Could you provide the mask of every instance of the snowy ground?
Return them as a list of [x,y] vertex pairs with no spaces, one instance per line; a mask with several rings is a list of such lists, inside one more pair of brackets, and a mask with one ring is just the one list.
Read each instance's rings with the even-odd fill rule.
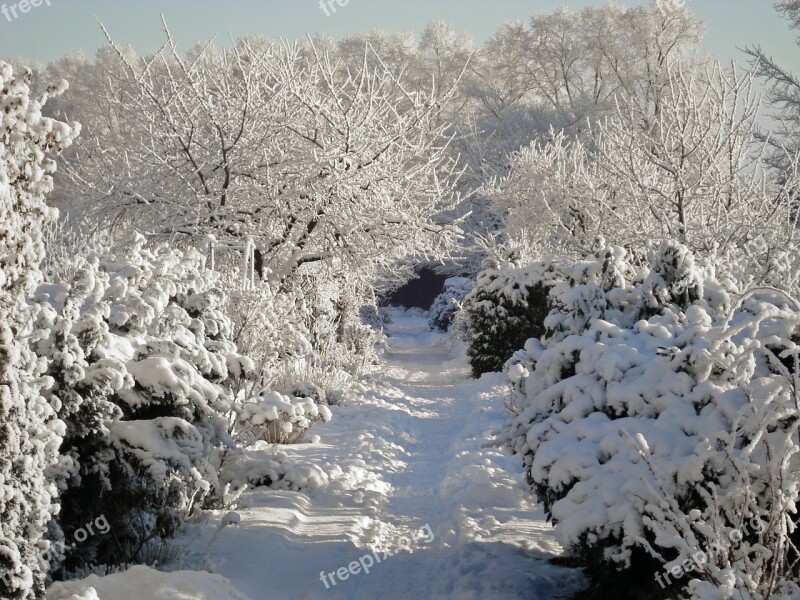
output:
[[[428,331],[426,314],[393,310],[388,328],[382,372],[359,383],[346,406],[334,407],[334,420],[312,430],[322,442],[281,448],[282,460],[299,466],[289,475],[304,491],[251,490],[242,497],[240,505],[241,524],[223,529],[208,556],[209,566],[229,580],[239,592],[253,600],[375,599],[545,599],[567,597],[584,583],[579,573],[550,565],[546,560],[561,551],[542,515],[524,491],[519,460],[491,443],[491,433],[509,420],[500,402],[506,390],[499,374],[470,381],[463,349],[447,336]],[[174,577],[181,599],[237,599],[235,592],[198,595],[185,587],[186,575]],[[199,564],[214,528],[198,528],[188,564]],[[109,592],[98,590],[101,600],[125,599],[125,585],[108,585]],[[52,590],[64,598],[85,588],[88,581]],[[264,447],[253,456],[274,457],[273,449]]]

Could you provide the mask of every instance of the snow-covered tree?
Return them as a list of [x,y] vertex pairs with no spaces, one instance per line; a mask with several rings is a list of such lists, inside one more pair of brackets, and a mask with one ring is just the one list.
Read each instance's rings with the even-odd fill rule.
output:
[[[454,169],[442,115],[452,90],[443,86],[421,91],[405,79],[405,70],[378,53],[396,45],[392,40],[351,41],[350,50],[358,49],[358,61],[321,39],[324,49],[310,44],[272,44],[268,40],[245,38],[224,49],[209,43],[181,53],[169,34],[163,50],[143,59],[113,44],[96,58],[89,72],[100,103],[75,108],[93,134],[70,156],[67,172],[70,181],[63,195],[95,225],[120,229],[133,225],[152,238],[177,240],[205,251],[224,275],[222,282],[228,293],[238,334],[257,353],[297,354],[298,345],[311,344],[299,357],[308,364],[364,363],[356,348],[372,348],[356,330],[360,306],[372,303],[380,290],[396,286],[408,276],[410,257],[444,257],[459,235],[452,213]],[[309,281],[325,282],[335,280],[340,294],[336,310],[317,315],[306,297]],[[340,332],[333,338],[316,335],[308,323]],[[338,346],[316,347],[315,338]]]
[[[654,114],[669,85],[668,65],[680,59],[699,65],[707,59],[700,48],[703,26],[685,7],[675,7],[670,12],[660,11],[656,1],[649,6],[627,7],[613,1],[601,6],[575,11],[563,8],[549,14],[535,14],[526,21],[504,24],[473,56],[459,86],[458,109],[452,116],[460,134],[453,142],[465,171],[459,182],[470,214],[464,225],[467,231],[465,257],[470,269],[476,272],[485,253],[474,250],[480,238],[498,234],[502,238],[502,228],[483,188],[495,178],[506,176],[516,163],[515,153],[533,143],[547,144],[562,133],[568,139],[588,139],[599,123],[615,112],[617,99],[623,97],[642,114]],[[516,225],[536,227],[538,218],[530,222],[524,220]],[[640,127],[639,120],[631,126]]]
[[644,118],[637,104],[621,97],[615,115],[601,123],[587,144],[559,135],[549,144],[535,144],[519,153],[513,160],[512,173],[489,190],[512,238],[526,236],[531,244],[539,243],[545,253],[552,248],[584,254],[592,251],[598,235],[614,244],[642,250],[657,240],[674,239],[705,255],[713,253],[725,258],[724,263],[741,260],[743,286],[763,280],[791,287],[796,284],[796,270],[790,266],[797,214],[793,192],[798,172],[795,160],[791,178],[777,185],[770,181],[763,159],[764,145],[757,142],[755,125],[759,108],[752,86],[752,74],[742,75],[718,66],[688,71],[679,63],[669,68],[670,83],[657,112]]
[[584,130],[614,110],[615,99],[622,96],[636,99],[643,111],[658,102],[668,81],[666,66],[679,58],[700,57],[699,46],[703,31],[702,24],[685,7],[666,12],[660,10],[655,2],[648,7],[628,7],[609,1],[603,7],[591,7],[575,12],[564,7],[550,14],[534,15],[526,22],[504,24],[485,46],[479,71],[482,78],[471,86],[471,93],[498,124],[508,120],[507,135],[529,135],[526,143],[546,135],[551,127],[574,134]]
[[[348,69],[355,72],[361,69],[364,65],[365,61],[374,68],[381,64],[397,79],[412,77],[419,73],[418,66],[419,62],[417,42],[412,31],[388,32],[380,29],[376,29],[369,32],[354,34],[345,37],[335,44],[335,52],[329,54],[330,58],[341,60]],[[319,52],[324,52],[325,46],[319,47],[315,46]],[[371,48],[371,52],[365,53],[366,48]],[[309,56],[314,56],[312,51]]]
[[43,535],[57,504],[55,485],[46,478],[48,469],[56,462],[64,426],[56,417],[58,406],[47,402],[41,391],[46,363],[33,352],[29,343],[41,334],[33,324],[37,309],[26,304],[41,279],[40,265],[45,251],[42,239],[42,227],[57,215],[47,204],[44,197],[52,190],[52,175],[57,167],[50,155],[70,145],[79,132],[78,126],[43,117],[42,110],[48,99],[64,92],[68,85],[62,81],[37,98],[30,94],[31,72],[15,73],[7,63],[0,62],[0,597],[11,600],[44,598],[44,575],[39,556],[48,548]]
[[438,118],[446,98],[405,88],[401,74],[396,76],[370,46],[361,46],[361,67],[347,70],[342,62],[311,47],[295,45],[253,46],[245,39],[224,50],[209,43],[183,55],[169,36],[165,49],[151,57],[132,58],[120,50],[115,60],[125,76],[111,79],[104,94],[112,109],[93,128],[97,136],[87,140],[70,167],[77,196],[87,198],[110,223],[134,221],[150,235],[187,235],[199,244],[209,234],[220,247],[249,248],[260,276],[270,271],[282,283],[305,265],[318,263],[334,269],[373,273],[376,268],[391,269],[407,254],[440,253],[454,235],[453,229],[435,218],[449,204],[446,182],[452,167],[445,151],[448,143]]

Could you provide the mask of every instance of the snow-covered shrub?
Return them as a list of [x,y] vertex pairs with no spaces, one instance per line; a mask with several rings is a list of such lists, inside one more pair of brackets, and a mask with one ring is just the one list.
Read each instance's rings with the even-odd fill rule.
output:
[[446,280],[444,284],[444,291],[434,301],[431,307],[430,312],[429,324],[432,330],[447,331],[451,326],[457,314],[460,309],[460,305],[474,286],[474,282],[469,278],[457,277],[451,277]]
[[523,346],[526,340],[544,334],[544,320],[550,309],[548,297],[554,274],[553,266],[542,263],[519,269],[503,268],[489,268],[479,273],[475,287],[467,296],[464,303],[468,328],[467,336],[468,354],[474,377],[479,377],[484,373],[501,371],[514,352]]
[[312,397],[292,397],[273,391],[262,395],[260,401],[245,404],[241,413],[237,438],[244,446],[261,439],[269,443],[284,444],[297,443],[311,426],[318,420],[329,421],[332,415],[330,410],[326,405],[320,404]]
[[166,572],[143,566],[135,566],[126,570],[102,576],[92,574],[82,580],[54,583],[48,590],[48,600],[107,600],[113,598],[161,599],[166,598],[202,600],[246,600],[246,596],[237,591],[231,582],[219,575],[201,571],[176,571]]
[[64,92],[68,85],[63,81],[38,98],[31,97],[31,71],[16,75],[8,64],[0,61],[0,597],[9,600],[44,598],[44,577],[38,556],[48,548],[43,536],[56,506],[57,490],[45,473],[57,460],[64,425],[57,419],[56,408],[40,394],[46,362],[34,354],[28,342],[41,335],[34,323],[38,309],[27,304],[27,300],[41,280],[40,264],[45,252],[42,236],[42,227],[55,218],[57,212],[46,205],[45,197],[52,189],[56,163],[47,156],[70,145],[79,132],[79,127],[43,117],[42,110],[48,99]]
[[292,397],[312,399],[316,404],[329,404],[326,391],[321,387],[313,383],[306,382],[293,385],[290,389],[285,390],[285,394]]
[[[272,373],[267,388],[277,390],[287,395],[305,397],[313,397],[316,401],[330,405],[338,405],[343,403],[349,390],[355,378],[344,370],[319,363],[313,355],[308,357],[284,362]],[[310,390],[315,391],[309,395]]]
[[219,493],[217,475],[222,448],[233,443],[228,433],[235,419],[237,397],[253,365],[232,343],[232,325],[223,311],[226,297],[216,288],[216,276],[205,268],[204,257],[193,251],[178,251],[162,246],[147,250],[144,238],[137,236],[133,241],[101,257],[92,254],[82,259],[74,277],[40,287],[35,298],[46,305],[37,325],[50,333],[38,341],[36,352],[50,358],[51,398],[60,405],[60,415],[68,427],[61,450],[65,458],[60,471],[52,474],[63,488],[58,526],[69,540],[76,529],[101,514],[111,526],[108,535],[95,536],[69,549],[65,557],[67,570],[94,564],[126,564],[139,561],[149,542],[169,537],[192,510]]
[[715,269],[675,242],[664,242],[645,264],[637,264],[621,248],[602,248],[595,256],[562,270],[567,277],[551,293],[554,309],[546,320],[547,336],[529,340],[509,363],[509,375],[520,405],[512,430],[513,449],[523,457],[528,480],[556,527],[557,536],[570,553],[578,557],[598,584],[621,583],[651,598],[682,590],[698,598],[769,598],[787,580],[798,579],[796,533],[800,457],[797,425],[800,413],[799,378],[800,305],[775,289],[754,290],[737,303],[715,277]]
[[235,493],[240,493],[249,488],[266,487],[277,489],[297,491],[323,487],[329,474],[314,462],[299,462],[291,458],[278,446],[256,439],[246,452],[237,452],[234,458],[226,463],[226,467],[220,474],[220,479]]

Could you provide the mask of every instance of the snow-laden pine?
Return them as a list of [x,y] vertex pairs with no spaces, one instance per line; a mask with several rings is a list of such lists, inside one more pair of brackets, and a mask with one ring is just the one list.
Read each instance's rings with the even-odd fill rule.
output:
[[544,320],[549,310],[548,295],[554,268],[553,264],[541,262],[522,268],[505,268],[493,261],[484,261],[487,268],[479,273],[474,287],[465,299],[465,317],[468,327],[466,337],[470,362],[474,376],[478,377],[484,373],[501,371],[514,352],[523,346],[526,340],[544,334]]
[[56,167],[51,155],[70,145],[79,132],[79,127],[42,116],[42,109],[49,98],[63,93],[68,87],[65,81],[51,87],[38,98],[30,93],[31,72],[15,73],[8,64],[0,61],[0,597],[11,600],[40,598],[44,596],[44,576],[39,558],[48,545],[44,538],[45,528],[56,507],[56,487],[45,473],[57,460],[64,427],[55,414],[58,408],[40,394],[46,363],[32,352],[30,343],[42,334],[33,323],[38,308],[27,305],[27,299],[41,279],[40,264],[44,256],[41,228],[58,214],[46,205],[45,197],[52,189],[52,176]]

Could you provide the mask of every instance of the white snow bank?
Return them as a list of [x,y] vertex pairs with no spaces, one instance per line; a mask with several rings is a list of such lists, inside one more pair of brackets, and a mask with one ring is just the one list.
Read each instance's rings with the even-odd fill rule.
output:
[[83,580],[54,583],[48,590],[47,596],[49,600],[129,600],[137,598],[151,600],[250,600],[245,596],[237,591],[229,581],[222,576],[200,571],[181,571],[169,573],[160,572],[144,566],[135,566],[126,571],[101,577],[92,575]]

